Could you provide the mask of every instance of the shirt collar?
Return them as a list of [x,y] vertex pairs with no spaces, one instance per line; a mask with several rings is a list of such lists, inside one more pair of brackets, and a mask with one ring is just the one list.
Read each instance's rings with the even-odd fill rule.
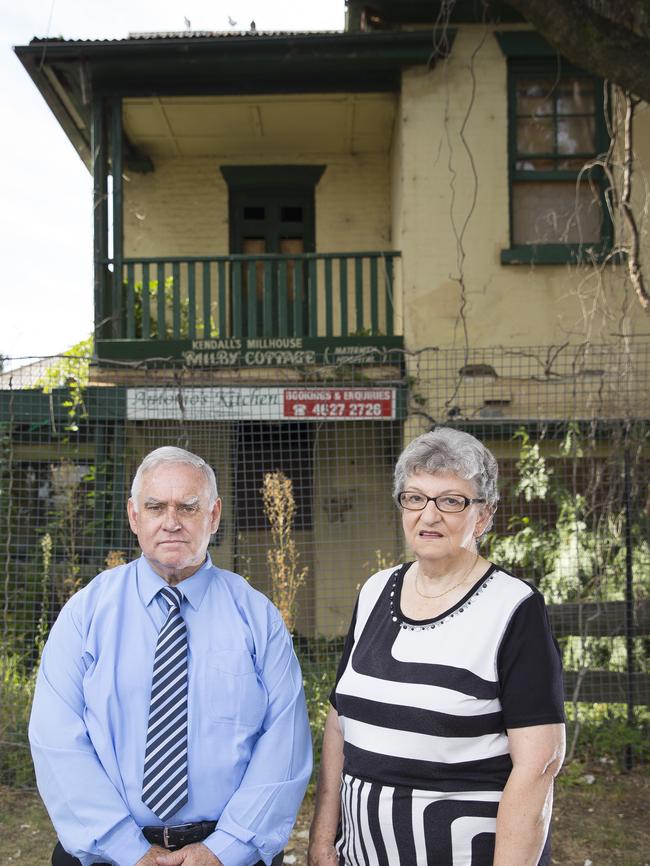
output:
[[[209,584],[212,579],[212,570],[213,566],[210,556],[206,553],[206,558],[202,566],[191,576],[180,582],[177,586],[194,609],[198,609],[207,590]],[[148,606],[161,589],[167,585],[163,578],[156,573],[143,554],[136,562],[136,569],[140,595],[145,605]]]

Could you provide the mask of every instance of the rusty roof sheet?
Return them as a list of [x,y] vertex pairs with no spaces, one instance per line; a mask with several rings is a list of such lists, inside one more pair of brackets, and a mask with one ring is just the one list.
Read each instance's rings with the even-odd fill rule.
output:
[[47,43],[70,44],[117,44],[132,41],[139,41],[187,39],[199,39],[266,38],[305,37],[314,36],[343,36],[352,35],[356,37],[360,35],[359,31],[354,32],[339,30],[315,31],[271,31],[257,30],[235,31],[189,31],[169,31],[135,32],[129,33],[127,37],[112,39],[68,39],[61,37],[35,37],[30,40],[30,44]]

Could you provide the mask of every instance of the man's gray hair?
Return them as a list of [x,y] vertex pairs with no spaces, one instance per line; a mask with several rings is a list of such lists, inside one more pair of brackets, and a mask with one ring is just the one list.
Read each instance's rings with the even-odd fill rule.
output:
[[210,508],[214,505],[218,497],[217,485],[215,473],[209,464],[199,456],[179,447],[171,446],[163,446],[147,454],[138,467],[133,480],[131,490],[131,499],[136,506],[141,487],[144,474],[153,470],[162,465],[177,464],[190,465],[199,471],[204,477],[208,487]]
[[477,498],[484,498],[493,512],[496,508],[498,497],[497,481],[498,477],[498,464],[492,453],[477,439],[467,432],[445,427],[439,427],[417,437],[404,449],[397,462],[394,474],[394,495],[397,496],[404,488],[408,478],[418,472],[439,473],[452,473],[474,484]]

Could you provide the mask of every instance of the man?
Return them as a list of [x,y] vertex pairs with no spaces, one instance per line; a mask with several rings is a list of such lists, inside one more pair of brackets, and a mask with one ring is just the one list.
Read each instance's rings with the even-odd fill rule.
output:
[[281,850],[287,841],[311,771],[311,743],[300,671],[289,636],[276,608],[241,577],[214,566],[206,552],[210,537],[218,528],[221,511],[214,472],[201,458],[181,449],[166,446],[149,453],[136,472],[128,505],[129,521],[143,554],[138,560],[102,573],[68,601],[54,625],[42,657],[30,724],[30,739],[39,789],[60,839],[51,861],[56,866],[103,864],[122,866],[247,866],[282,862]]

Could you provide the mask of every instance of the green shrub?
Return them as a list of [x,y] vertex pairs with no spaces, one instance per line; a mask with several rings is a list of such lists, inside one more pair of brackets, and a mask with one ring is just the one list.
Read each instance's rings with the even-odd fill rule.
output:
[[302,669],[306,700],[312,736],[314,756],[314,772],[312,783],[315,781],[320,763],[325,722],[330,708],[329,696],[334,684],[339,661],[343,646],[343,638],[328,639],[323,637],[311,638],[296,636],[296,650]]
[[567,740],[570,748],[575,737],[576,743],[572,758],[586,763],[599,762],[625,768],[627,756],[630,752],[634,764],[650,762],[650,709],[646,706],[636,706],[633,725],[628,722],[626,705],[618,703],[577,703],[577,713],[574,705],[566,703],[565,707],[567,716]]
[[0,656],[0,779],[4,784],[15,787],[34,787],[35,780],[27,736],[29,717],[34,687],[34,676],[28,673],[16,655],[4,654]]

